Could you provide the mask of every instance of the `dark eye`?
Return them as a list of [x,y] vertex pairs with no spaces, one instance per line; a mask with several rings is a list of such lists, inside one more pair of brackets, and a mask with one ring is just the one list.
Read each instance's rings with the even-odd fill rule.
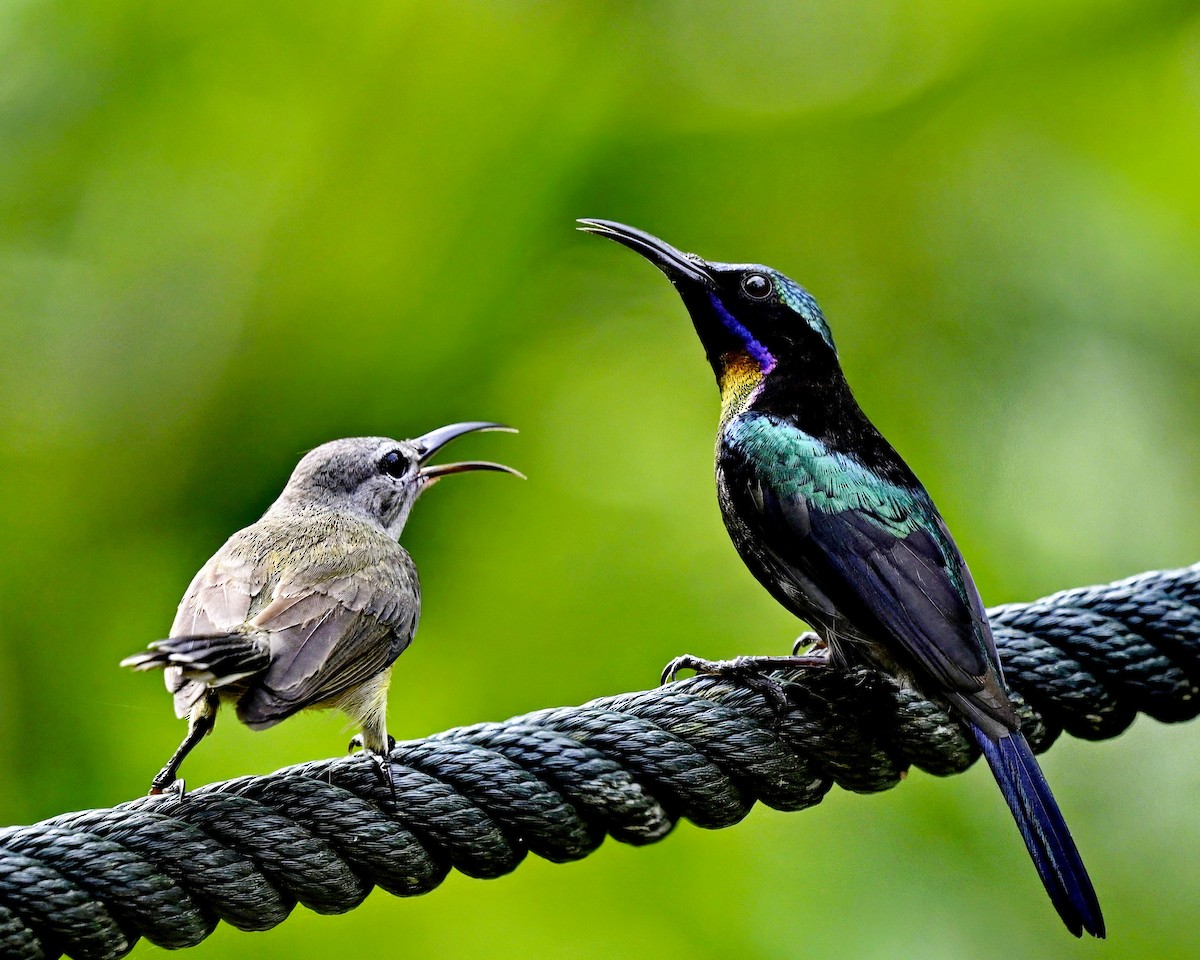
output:
[[742,289],[749,297],[760,300],[765,298],[773,291],[773,286],[769,278],[763,274],[753,273],[745,277],[742,282]]
[[379,461],[379,468],[383,473],[396,478],[403,476],[408,470],[409,464],[406,458],[402,456],[398,450],[391,450],[384,454]]

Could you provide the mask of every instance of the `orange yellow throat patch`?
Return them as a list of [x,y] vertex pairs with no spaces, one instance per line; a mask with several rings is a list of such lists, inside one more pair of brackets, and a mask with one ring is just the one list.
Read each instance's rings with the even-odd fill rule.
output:
[[722,422],[743,412],[752,400],[764,381],[764,375],[759,362],[745,352],[726,353],[722,357],[722,370],[719,382],[722,404]]

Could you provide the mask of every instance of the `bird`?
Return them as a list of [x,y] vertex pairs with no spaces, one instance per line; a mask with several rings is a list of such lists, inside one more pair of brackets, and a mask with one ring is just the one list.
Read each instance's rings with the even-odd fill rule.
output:
[[1105,925],[1094,888],[1054,797],[1021,729],[1020,719],[1007,692],[988,617],[966,563],[924,485],[861,410],[844,375],[828,322],[811,293],[777,270],[760,264],[713,262],[679,250],[649,233],[612,220],[579,219],[580,230],[613,240],[639,253],[663,272],[681,297],[716,378],[721,398],[715,469],[720,512],[737,552],[757,580],[784,607],[812,627],[816,635],[800,638],[810,648],[802,655],[711,661],[685,655],[668,664],[664,680],[685,668],[752,679],[783,667],[871,665],[912,685],[965,724],[996,779],[1054,907],[1073,935],[1105,936]]
[[298,462],[281,494],[258,521],[234,534],[196,574],[180,603],[169,635],[120,663],[137,671],[162,669],[178,718],[188,718],[188,735],[151,783],[150,795],[185,792],[177,770],[194,747],[212,732],[221,702],[232,705],[240,722],[255,730],[267,729],[306,708],[339,708],[362,730],[349,745],[370,755],[394,798],[395,786],[387,756],[395,743],[386,730],[386,704],[392,664],[413,640],[421,609],[420,587],[415,563],[398,541],[414,503],[423,492],[444,476],[478,470],[523,475],[509,466],[482,460],[432,465],[427,462],[448,442],[474,431],[516,431],[500,423],[475,421],[449,424],[409,440],[368,437],[338,439],[313,448]]

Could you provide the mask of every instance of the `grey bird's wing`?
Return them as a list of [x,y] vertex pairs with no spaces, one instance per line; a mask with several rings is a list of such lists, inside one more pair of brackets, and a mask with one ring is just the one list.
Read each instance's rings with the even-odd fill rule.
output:
[[406,552],[391,540],[382,549],[356,553],[359,561],[348,568],[340,563],[332,569],[319,563],[300,565],[282,577],[271,601],[250,620],[246,627],[266,636],[270,651],[270,665],[237,704],[239,720],[256,729],[267,728],[309,705],[335,699],[386,670],[411,641],[419,618],[420,598],[416,571]]

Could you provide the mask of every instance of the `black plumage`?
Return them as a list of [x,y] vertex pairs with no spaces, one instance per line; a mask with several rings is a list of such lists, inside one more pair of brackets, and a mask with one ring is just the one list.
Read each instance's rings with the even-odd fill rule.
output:
[[[1072,933],[1104,936],[1104,923],[1094,890],[1066,825],[1024,736],[1004,682],[988,618],[967,566],[926,489],[859,407],[844,377],[826,320],[809,294],[780,272],[761,265],[713,263],[681,252],[649,234],[611,221],[583,220],[583,228],[631,247],[663,270],[685,303],[722,392],[716,463],[719,505],[735,548],[753,574],[781,604],[814,627],[827,650],[825,662],[808,655],[795,663],[867,663],[915,683],[926,695],[945,704],[970,730],[995,776],[1053,904]],[[787,664],[787,657],[744,658],[722,664],[685,656],[672,666],[748,675]]]

